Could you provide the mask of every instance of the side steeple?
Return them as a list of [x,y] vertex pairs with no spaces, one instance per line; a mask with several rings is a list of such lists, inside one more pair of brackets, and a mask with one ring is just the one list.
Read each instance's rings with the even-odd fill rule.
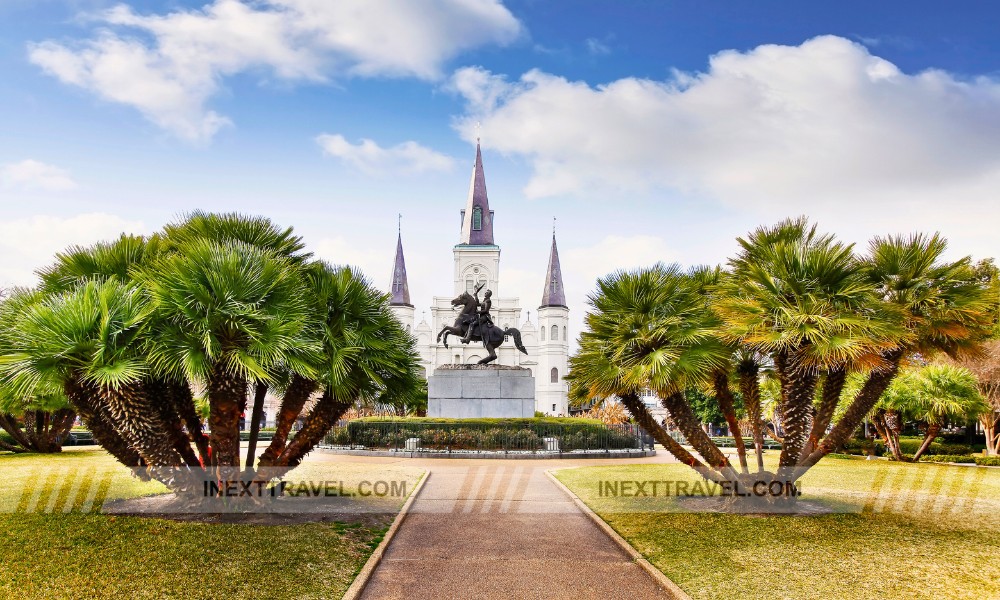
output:
[[400,232],[397,239],[397,245],[394,266],[390,285],[391,295],[390,306],[403,306],[412,308],[407,278],[404,256]]
[[563,307],[567,307],[559,258],[555,235],[553,231],[552,243],[546,277],[544,290],[540,307],[541,308],[553,306]]
[[476,155],[466,208],[462,212],[462,224],[460,245],[494,245],[493,220],[493,214],[489,207],[480,146],[477,139]]

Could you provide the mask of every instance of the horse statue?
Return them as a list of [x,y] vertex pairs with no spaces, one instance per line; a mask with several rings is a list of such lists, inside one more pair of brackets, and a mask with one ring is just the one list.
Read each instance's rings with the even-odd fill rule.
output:
[[477,364],[487,364],[497,359],[496,348],[503,344],[507,336],[512,336],[517,349],[526,355],[527,352],[522,343],[520,331],[515,328],[504,329],[498,326],[490,325],[486,322],[480,323],[477,313],[477,309],[479,302],[475,296],[466,291],[451,301],[452,306],[463,306],[453,326],[444,326],[437,336],[437,341],[443,341],[444,347],[449,348],[447,341],[449,334],[461,337],[465,335],[469,327],[473,328],[471,334],[470,341],[482,341],[489,355]]

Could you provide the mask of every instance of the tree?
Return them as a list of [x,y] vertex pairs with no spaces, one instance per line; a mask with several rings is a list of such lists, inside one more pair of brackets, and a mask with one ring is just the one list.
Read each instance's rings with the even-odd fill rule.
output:
[[[57,391],[52,393],[28,397],[17,394],[7,386],[0,386],[0,429],[6,431],[13,443],[0,440],[0,449],[15,452],[32,452],[49,453],[60,452],[64,441],[68,437],[76,417],[65,396]],[[39,297],[27,290],[14,290],[10,293],[5,293],[0,308],[0,339],[4,339],[12,333],[10,326],[16,315],[36,301]]]
[[[877,405],[872,418],[877,430],[896,460],[905,461],[917,460],[925,453],[939,433],[942,426],[950,420],[975,418],[988,408],[978,391],[976,377],[966,369],[948,365],[929,365],[919,368],[904,370],[891,384]],[[927,424],[923,442],[912,458],[906,457],[902,452],[898,441],[903,422],[907,417]]]
[[[571,361],[571,381],[590,397],[618,396],[636,419],[684,463],[692,466],[706,479],[731,482],[794,481],[853,434],[896,375],[904,358],[921,352],[942,351],[956,356],[974,351],[992,326],[985,285],[975,277],[967,259],[949,263],[940,260],[945,243],[938,235],[876,238],[867,257],[857,257],[851,248],[799,218],[760,228],[739,241],[740,250],[726,271],[699,269],[686,273],[675,266],[660,265],[631,272],[618,272],[598,281],[578,353]],[[739,437],[733,381],[737,381],[755,441],[757,473],[749,474],[743,444],[737,444],[740,474],[700,428],[692,403],[682,392],[688,388],[711,389],[721,413]],[[771,405],[775,408],[773,434],[783,442],[777,472],[766,472],[761,455],[763,429],[762,371],[771,371],[776,383]],[[667,441],[638,400],[638,389],[653,388],[699,458]],[[847,383],[860,376],[864,382],[859,388]]]
[[[412,403],[421,388],[413,342],[389,311],[387,298],[351,269],[310,261],[300,238],[262,218],[196,213],[149,238],[127,237],[59,254],[54,265],[41,271],[42,283],[31,306],[13,313],[9,335],[0,338],[0,383],[13,393],[29,398],[60,390],[78,411],[98,442],[127,466],[148,466],[152,475],[181,490],[186,483],[158,467],[239,467],[239,419],[246,409],[250,389],[257,395],[264,385],[283,391],[286,397],[302,382],[321,395],[304,419],[305,426],[292,442],[275,444],[273,465],[296,466],[345,410],[356,402]],[[208,435],[191,389],[203,389],[208,405]],[[283,405],[283,418],[299,418],[305,401],[292,411]]]

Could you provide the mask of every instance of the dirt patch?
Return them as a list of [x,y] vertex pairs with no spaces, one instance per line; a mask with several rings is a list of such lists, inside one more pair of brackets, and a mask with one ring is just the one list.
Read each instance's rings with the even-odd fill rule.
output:
[[104,502],[101,513],[109,515],[164,519],[173,521],[218,524],[244,524],[277,526],[310,523],[328,523],[337,522],[363,525],[370,527],[388,527],[397,513],[345,510],[341,507],[331,506],[324,507],[313,504],[303,506],[303,510],[296,510],[295,498],[279,499],[269,506],[251,505],[233,507],[231,512],[214,512],[175,494],[163,494],[151,496]]

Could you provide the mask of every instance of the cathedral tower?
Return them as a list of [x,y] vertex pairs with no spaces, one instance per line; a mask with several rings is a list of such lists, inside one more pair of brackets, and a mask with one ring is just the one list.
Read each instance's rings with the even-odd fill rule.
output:
[[412,332],[415,315],[415,308],[411,303],[400,231],[398,235],[396,253],[390,287],[390,308],[394,315],[403,325],[406,332]]
[[538,312],[538,367],[535,372],[536,382],[536,402],[537,410],[554,415],[568,415],[568,385],[565,380],[568,366],[569,333],[568,329],[569,311],[566,300],[555,235],[554,231],[542,300]]

